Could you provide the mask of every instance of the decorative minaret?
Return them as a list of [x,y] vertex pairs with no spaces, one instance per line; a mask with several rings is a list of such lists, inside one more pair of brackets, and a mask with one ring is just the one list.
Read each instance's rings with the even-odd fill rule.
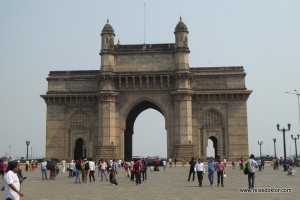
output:
[[173,156],[179,159],[187,158],[195,154],[193,146],[192,133],[192,93],[190,83],[192,76],[189,69],[189,60],[188,56],[190,52],[188,45],[188,30],[181,17],[180,16],[180,20],[176,26],[174,34],[175,34],[175,63],[174,67],[175,75],[175,85],[173,93],[174,107],[175,112],[174,113],[176,119],[179,119],[179,122],[175,123],[175,140],[176,146],[174,154],[176,154]]
[[101,57],[101,71],[114,71],[114,54],[113,56],[114,48],[114,38],[115,36],[113,27],[110,24],[108,19],[107,22],[103,28],[101,34],[102,39],[100,55]]
[[116,114],[116,103],[118,94],[115,90],[115,78],[114,45],[114,38],[115,36],[114,31],[108,20],[103,28],[101,33],[102,41],[100,54],[101,58],[101,67],[99,77],[98,109],[99,129],[98,133],[99,135],[99,145],[98,152],[96,158],[117,158],[117,149],[119,145],[119,136],[117,135],[118,129],[117,121],[119,116]]
[[180,16],[180,20],[177,25],[176,24],[174,35],[175,33],[175,52],[176,50],[175,57],[175,69],[183,70],[188,69],[189,69],[189,61],[188,54],[190,53],[188,45],[188,29],[184,22],[183,22],[181,17]]

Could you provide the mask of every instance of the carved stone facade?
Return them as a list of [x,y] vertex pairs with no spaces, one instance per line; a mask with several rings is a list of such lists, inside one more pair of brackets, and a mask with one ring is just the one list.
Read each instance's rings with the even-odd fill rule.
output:
[[114,30],[108,21],[101,33],[102,42],[100,54],[101,58],[101,65],[100,70],[79,71],[50,71],[48,78],[48,90],[46,94],[41,96],[47,104],[46,140],[46,158],[72,159],[81,157],[106,158],[119,158],[128,159],[132,157],[132,143],[133,127],[135,120],[140,113],[149,108],[155,109],[164,116],[167,133],[167,151],[168,157],[175,157],[179,160],[193,156],[205,158],[207,154],[208,139],[212,140],[215,150],[215,157],[230,158],[244,157],[248,156],[247,100],[252,91],[247,90],[245,83],[246,74],[242,66],[226,67],[205,67],[189,68],[188,30],[181,18],[175,29],[175,43],[159,44],[122,45],[119,41],[115,46],[114,39]]

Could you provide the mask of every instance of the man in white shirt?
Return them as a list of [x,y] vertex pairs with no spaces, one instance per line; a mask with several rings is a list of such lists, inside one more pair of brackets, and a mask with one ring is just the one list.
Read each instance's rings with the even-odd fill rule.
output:
[[95,175],[94,177],[95,171],[95,167],[96,169],[95,164],[95,163],[91,157],[88,162],[89,162],[89,178],[91,183],[91,178],[93,178],[93,181],[96,182],[95,179]]
[[61,161],[62,167],[62,173],[66,173],[65,172],[66,161],[64,159]]
[[5,200],[7,199],[20,200],[20,197],[24,196],[24,193],[20,191],[20,182],[18,177],[16,173],[18,172],[19,168],[19,166],[17,162],[10,162],[8,165],[8,172],[5,174],[4,179],[4,187],[5,189],[3,193],[3,199]]
[[198,159],[195,165],[194,170],[196,172],[197,172],[198,181],[199,183],[199,187],[202,187],[203,174],[205,174],[205,168],[203,163],[202,160]]
[[257,162],[254,159],[254,155],[252,154],[251,153],[250,157],[247,162],[246,165],[249,164],[250,166],[250,170],[248,176],[248,183],[249,189],[254,188],[255,171],[255,168],[259,167],[258,166]]

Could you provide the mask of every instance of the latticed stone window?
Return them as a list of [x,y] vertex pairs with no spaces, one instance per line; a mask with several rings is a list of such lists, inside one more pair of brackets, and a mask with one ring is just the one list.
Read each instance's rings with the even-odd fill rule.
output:
[[71,128],[85,128],[89,126],[89,121],[88,117],[84,114],[77,114],[73,116],[72,119],[71,124]]
[[216,127],[217,126],[222,126],[223,122],[221,116],[215,111],[211,111],[213,110],[209,111],[205,113],[203,121],[204,121],[204,126]]

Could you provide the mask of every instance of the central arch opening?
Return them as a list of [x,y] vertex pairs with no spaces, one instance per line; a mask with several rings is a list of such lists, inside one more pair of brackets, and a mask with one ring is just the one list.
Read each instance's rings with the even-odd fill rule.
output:
[[139,114],[134,124],[133,144],[132,146],[133,152],[133,156],[161,156],[165,158],[167,157],[167,143],[166,139],[167,137],[166,133],[164,120],[164,116],[157,111],[152,109],[148,109]]
[[[165,152],[165,155],[159,155],[162,156],[167,156],[167,136],[165,128],[165,120],[162,112],[160,108],[155,104],[149,101],[143,101],[138,104],[132,108],[127,117],[126,122],[126,128],[124,134],[124,156],[125,160],[131,160],[133,156],[156,156],[155,153],[160,154],[160,152]],[[158,139],[160,143],[164,143],[162,147],[157,143],[156,143]],[[160,128],[163,127],[163,129]]]

